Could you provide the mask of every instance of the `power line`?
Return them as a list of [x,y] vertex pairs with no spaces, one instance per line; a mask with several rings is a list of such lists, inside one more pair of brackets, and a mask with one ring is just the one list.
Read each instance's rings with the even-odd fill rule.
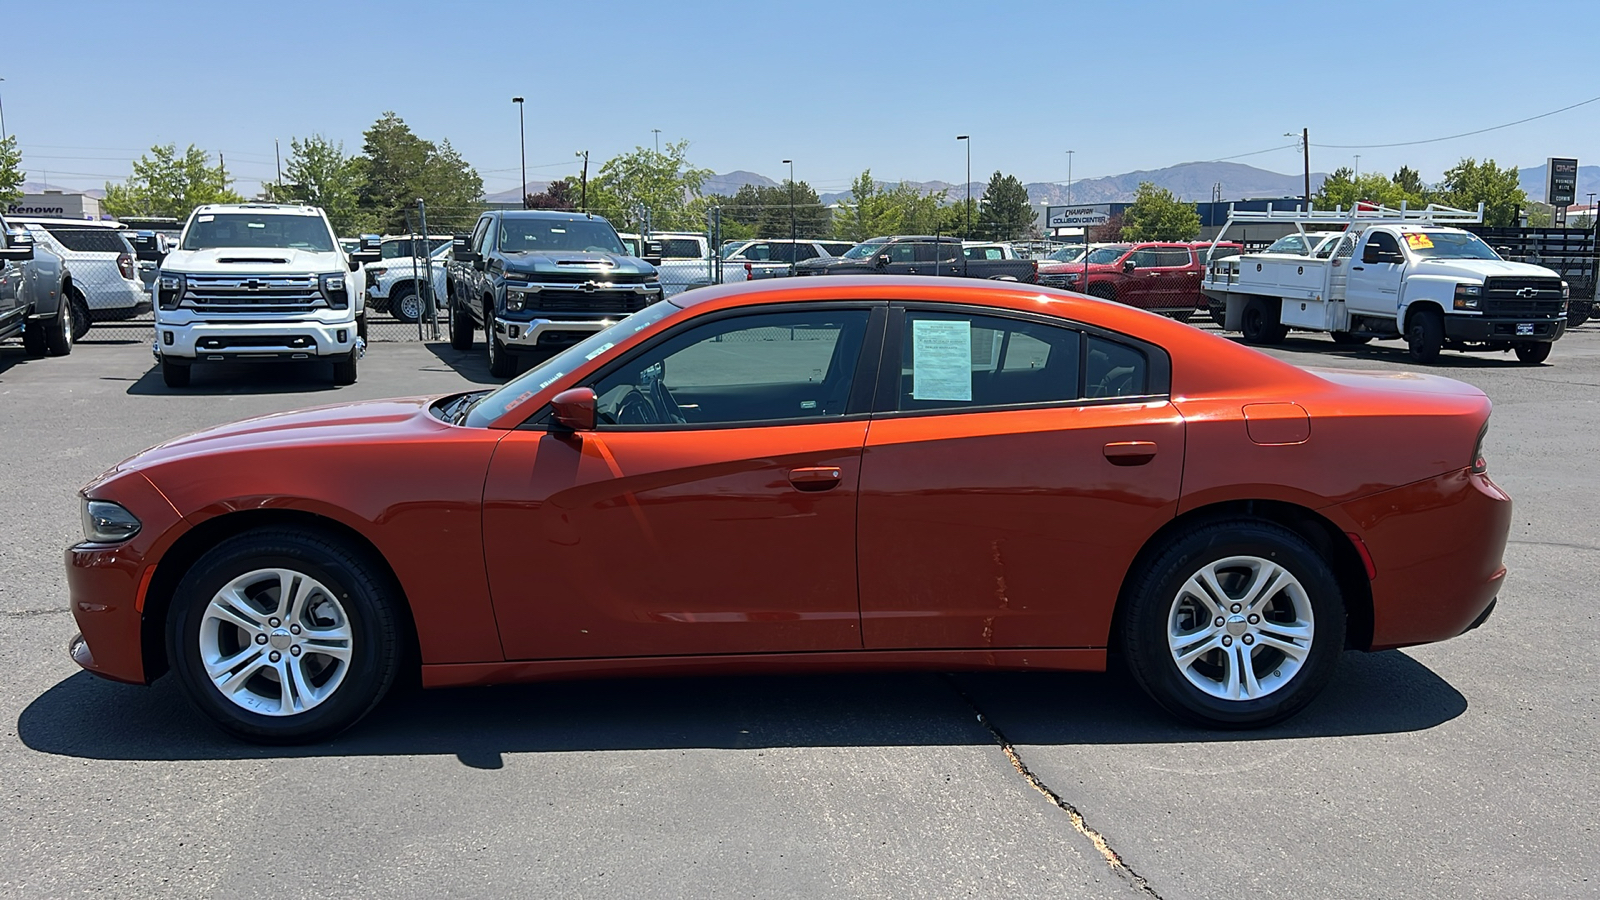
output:
[[1446,136],[1420,140],[1377,144],[1357,145],[1311,144],[1315,147],[1330,149],[1375,149],[1411,146],[1445,141],[1494,131],[1548,117],[1599,101],[1600,95],[1562,108],[1502,124]]

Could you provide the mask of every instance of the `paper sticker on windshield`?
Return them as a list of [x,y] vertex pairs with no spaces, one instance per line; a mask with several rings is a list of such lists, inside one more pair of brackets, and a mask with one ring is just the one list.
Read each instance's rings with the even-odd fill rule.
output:
[[606,342],[591,352],[586,355],[585,360],[592,360],[601,354],[613,347],[614,343],[610,342]]
[[1413,249],[1428,249],[1433,247],[1434,245],[1429,236],[1424,233],[1406,233],[1404,236],[1408,245]]
[[557,372],[549,378],[538,385],[538,389],[541,390],[547,387],[565,375],[565,372]]
[[214,220],[214,215],[202,215],[198,217],[198,222],[210,222]]
[[529,391],[525,391],[505,404],[503,408],[505,413],[509,413],[516,408],[526,402],[534,396],[534,392]]
[[968,401],[972,399],[971,382],[972,360],[970,323],[965,321],[941,321],[917,320],[912,323],[913,349],[913,377],[912,398],[918,400],[945,400]]

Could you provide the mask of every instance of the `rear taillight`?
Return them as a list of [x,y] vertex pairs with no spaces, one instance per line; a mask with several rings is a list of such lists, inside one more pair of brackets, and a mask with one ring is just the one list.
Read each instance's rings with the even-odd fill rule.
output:
[[1473,473],[1484,474],[1487,470],[1487,464],[1483,448],[1489,424],[1485,423],[1478,435],[1472,456],[1470,468]]
[[126,253],[117,255],[117,265],[121,275],[124,279],[133,280],[136,276],[136,270],[133,256]]

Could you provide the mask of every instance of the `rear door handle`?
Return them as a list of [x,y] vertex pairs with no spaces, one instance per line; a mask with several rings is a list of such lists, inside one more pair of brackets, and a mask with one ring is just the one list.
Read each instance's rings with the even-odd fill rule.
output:
[[1113,465],[1124,466],[1133,466],[1146,464],[1153,459],[1157,451],[1156,443],[1148,441],[1124,441],[1107,443],[1104,447],[1104,455]]
[[797,490],[815,492],[826,491],[838,486],[842,479],[842,470],[838,467],[825,467],[803,467],[790,470],[788,478]]

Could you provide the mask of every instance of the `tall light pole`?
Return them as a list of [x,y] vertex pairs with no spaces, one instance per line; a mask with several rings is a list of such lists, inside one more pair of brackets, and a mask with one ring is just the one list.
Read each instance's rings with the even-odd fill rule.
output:
[[1354,178],[1359,179],[1360,170],[1359,167],[1361,154],[1354,154],[1355,167],[1354,165]]
[[[8,138],[8,134],[5,129],[3,111],[3,98],[0,98],[0,141],[4,141]],[[0,82],[6,81],[3,77],[0,77]]]
[[797,230],[795,207],[795,188],[793,159],[786,159],[781,161],[789,166],[789,193],[791,220],[791,263],[796,260]]
[[964,238],[970,240],[972,236],[971,227],[971,220],[972,202],[970,194],[971,186],[971,174],[970,135],[957,135],[956,140],[965,142],[967,159],[966,170],[965,203],[966,207],[966,225]]
[[528,202],[526,168],[525,137],[524,98],[520,96],[512,97],[512,102],[518,106],[519,118],[519,144],[521,160],[521,186],[520,191],[522,198],[522,205],[524,209],[528,209]]
[[1067,183],[1067,205],[1071,207],[1072,175],[1073,158],[1075,151],[1070,149],[1066,151],[1069,158],[1069,177]]
[[650,130],[652,131],[654,138],[654,146],[655,152],[659,154],[659,135],[662,129],[654,128]]

